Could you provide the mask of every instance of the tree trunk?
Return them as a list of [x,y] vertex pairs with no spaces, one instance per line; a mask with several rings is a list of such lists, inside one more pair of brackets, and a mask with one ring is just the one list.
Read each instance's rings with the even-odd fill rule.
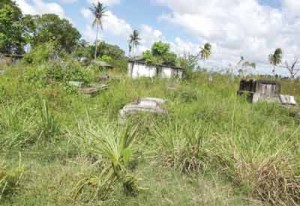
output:
[[97,52],[98,42],[98,38],[99,26],[97,23],[96,27],[97,25],[96,30],[96,35],[95,48],[94,59],[98,58],[97,57]]

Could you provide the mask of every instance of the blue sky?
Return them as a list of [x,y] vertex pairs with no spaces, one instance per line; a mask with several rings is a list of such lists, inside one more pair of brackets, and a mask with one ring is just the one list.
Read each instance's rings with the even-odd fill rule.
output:
[[[272,70],[268,65],[267,56],[279,47],[283,49],[285,60],[290,60],[300,55],[300,0],[183,0],[101,0],[107,6],[108,14],[104,20],[104,29],[101,33],[101,39],[114,44],[118,44],[122,49],[127,50],[127,38],[134,28],[141,32],[142,42],[136,53],[140,53],[151,46],[154,41],[162,40],[170,43],[172,50],[178,54],[189,53],[197,53],[200,46],[207,42],[213,44],[213,54],[210,60],[206,64],[222,67],[234,65],[242,55],[249,61],[255,62],[260,66],[255,72],[268,73]],[[94,42],[95,32],[91,26],[92,17],[88,9],[95,0],[16,0],[24,13],[34,14],[55,13],[64,18],[68,18],[89,42]]]

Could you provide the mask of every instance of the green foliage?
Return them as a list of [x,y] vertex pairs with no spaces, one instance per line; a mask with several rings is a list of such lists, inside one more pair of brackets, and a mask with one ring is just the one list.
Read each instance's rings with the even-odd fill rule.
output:
[[282,55],[283,53],[281,48],[277,48],[274,52],[274,54],[270,54],[269,56],[269,60],[270,64],[274,65],[275,66],[276,66],[281,63],[282,59]]
[[203,60],[207,60],[211,55],[211,51],[212,47],[211,44],[207,43],[206,43],[202,49],[201,47],[200,55],[201,53],[201,57]]
[[41,100],[41,109],[40,107],[41,115],[41,121],[39,127],[40,132],[39,136],[43,138],[44,139],[49,139],[59,133],[59,126],[53,115],[49,110],[49,107],[47,102],[45,101],[47,100]]
[[27,20],[27,24],[29,24],[28,28],[32,35],[30,43],[31,43],[32,47],[36,47],[42,44],[50,42],[54,42],[55,48],[59,51],[66,51],[70,53],[77,45],[81,36],[78,30],[72,26],[72,25],[67,19],[62,19],[58,16],[54,14],[45,14],[41,16],[31,16],[31,20],[29,19]]
[[100,42],[97,48],[97,56],[101,56],[99,57],[105,56],[103,55],[109,56],[114,59],[120,59],[125,58],[125,53],[120,47],[116,45],[112,45],[107,43],[103,41],[101,42]]
[[143,53],[143,57],[145,58],[147,63],[156,64],[154,65],[159,65],[176,66],[177,59],[177,55],[174,53],[170,51],[170,46],[168,43],[164,43],[160,41],[159,42],[155,42],[152,46],[151,51],[148,50]]
[[281,63],[282,61],[282,59],[283,53],[281,48],[277,48],[274,52],[274,53],[269,55],[269,63],[274,66],[272,73],[273,71],[274,76],[275,74],[275,67]]
[[137,184],[137,180],[134,176],[130,174],[126,167],[132,159],[132,145],[136,138],[136,134],[135,130],[128,130],[130,129],[122,130],[116,129],[111,125],[107,124],[107,126],[103,125],[100,127],[88,121],[88,125],[84,126],[80,124],[77,132],[81,139],[79,141],[83,142],[83,146],[88,151],[97,156],[99,160],[109,161],[99,172],[99,176],[80,180],[75,190],[73,197],[77,199],[84,186],[89,185],[95,186],[95,195],[100,196],[100,199],[104,200],[107,198],[108,194],[112,192],[112,187],[118,182],[122,183],[126,195],[136,196],[140,189]]
[[36,84],[43,86],[50,84],[54,82],[60,82],[64,83],[70,81],[81,81],[85,83],[87,83],[91,82],[92,78],[92,71],[82,67],[80,63],[72,61],[72,59],[66,59],[62,61],[56,61],[50,62],[47,64],[39,66],[26,69],[25,72],[24,77],[25,81],[38,83]]
[[138,30],[134,30],[132,34],[130,34],[129,39],[128,45],[129,47],[129,54],[131,54],[132,50],[136,49],[139,44],[140,44],[140,39],[141,41],[140,35]]
[[113,59],[109,56],[108,55],[104,55],[99,59],[102,61],[109,63],[111,63]]
[[6,1],[0,3],[0,53],[10,54],[13,53],[19,54],[23,53],[23,47],[25,43],[25,39],[23,37],[24,31],[24,27],[22,24],[22,15],[21,11],[16,5],[13,1]]
[[52,58],[57,55],[54,42],[46,42],[48,43],[41,44],[33,48],[30,52],[25,54],[23,60],[25,63],[34,64],[38,64],[45,63]]
[[25,166],[21,165],[21,158],[19,161],[19,166],[15,168],[9,169],[7,167],[4,162],[0,162],[0,201],[5,197],[9,195],[12,195],[18,189],[19,183],[20,180],[24,172],[24,167]]
[[[232,81],[228,76],[213,73],[214,81],[208,82],[209,73],[195,72],[190,81],[182,81],[155,79],[139,79],[135,80],[123,78],[117,81],[111,81],[107,90],[92,98],[67,92],[60,82],[59,75],[51,75],[53,82],[42,87],[22,79],[23,71],[37,71],[39,67],[26,68],[21,64],[10,68],[5,72],[5,76],[0,76],[0,133],[1,155],[9,167],[15,165],[17,153],[22,152],[22,163],[30,169],[23,173],[20,186],[14,192],[12,198],[2,198],[1,205],[43,205],[47,204],[64,205],[137,205],[145,202],[149,205],[259,205],[267,204],[280,205],[299,205],[299,121],[290,115],[289,111],[275,104],[264,103],[250,104],[242,97],[235,96],[239,83],[237,79]],[[167,99],[165,106],[168,112],[165,116],[137,114],[128,119],[127,129],[118,124],[118,112],[124,105],[143,97],[155,97]],[[300,97],[300,82],[286,80],[282,81],[282,91]],[[47,71],[54,65],[50,63],[40,67],[46,79]],[[64,60],[58,68],[67,68],[68,60]],[[140,184],[149,189],[140,191]],[[140,181],[135,177],[142,177]]]
[[85,58],[89,61],[91,61],[93,54],[93,48],[91,46],[85,45],[79,45],[74,51],[73,53],[72,53],[75,58]]
[[199,59],[197,55],[185,54],[183,56],[178,58],[177,62],[178,66],[184,69],[184,78],[187,79],[191,79],[193,75],[194,69],[195,71],[197,64],[198,66],[198,59]]
[[94,17],[94,19],[92,25],[94,28],[96,25],[96,37],[95,42],[94,57],[96,60],[97,56],[98,48],[97,50],[98,44],[98,38],[99,26],[102,31],[103,27],[103,19],[106,14],[106,8],[104,4],[100,2],[97,2],[97,4],[93,4],[91,8],[90,6],[90,11],[91,11]]
[[163,56],[169,52],[170,50],[170,45],[167,43],[166,43],[159,41],[160,42],[156,42],[152,45],[151,50],[153,56]]

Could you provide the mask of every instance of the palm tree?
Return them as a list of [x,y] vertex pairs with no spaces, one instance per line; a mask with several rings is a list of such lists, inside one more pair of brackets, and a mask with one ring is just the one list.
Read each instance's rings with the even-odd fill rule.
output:
[[211,44],[207,43],[206,43],[203,48],[201,48],[200,54],[202,59],[205,60],[207,60],[211,55],[211,48],[212,48]]
[[244,57],[242,56],[241,55],[239,62],[238,61],[237,65],[241,65],[239,64],[244,61]]
[[245,60],[244,56],[241,56],[239,61],[236,66],[238,69],[239,76],[244,76],[245,73],[247,69],[251,68],[256,69],[256,63],[247,61]]
[[283,53],[281,48],[277,48],[274,53],[275,54],[270,54],[269,57],[269,61],[272,66],[273,64],[273,68],[272,72],[275,76],[275,67],[282,62],[282,57]]
[[106,7],[102,3],[98,2],[97,4],[93,4],[91,8],[90,6],[90,11],[93,13],[94,17],[94,19],[92,25],[94,28],[96,25],[96,32],[95,49],[94,57],[96,60],[97,54],[98,39],[99,27],[103,30],[103,18],[105,15],[106,11]]
[[141,38],[140,37],[139,32],[138,30],[134,30],[132,34],[130,35],[129,40],[129,55],[131,54],[132,50],[134,50],[140,43]]

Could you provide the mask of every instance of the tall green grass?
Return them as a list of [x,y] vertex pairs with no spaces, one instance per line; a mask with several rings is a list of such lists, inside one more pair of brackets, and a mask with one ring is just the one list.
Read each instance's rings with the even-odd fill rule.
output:
[[[5,77],[0,77],[0,141],[6,162],[15,162],[14,152],[22,151],[23,158],[30,167],[24,172],[19,193],[12,199],[6,200],[8,204],[27,204],[35,202],[42,204],[50,202],[60,205],[110,204],[121,205],[122,201],[132,205],[151,201],[148,205],[186,203],[192,205],[206,204],[231,205],[247,205],[250,199],[255,199],[263,204],[278,205],[300,205],[299,195],[300,173],[299,120],[290,116],[289,111],[275,104],[262,103],[254,104],[248,103],[245,97],[236,96],[239,80],[215,74],[212,82],[208,82],[208,75],[204,73],[195,74],[190,81],[147,79],[132,80],[126,78],[110,81],[108,90],[104,91],[97,97],[91,98],[69,91],[61,84],[54,82],[44,87],[25,81],[21,68],[9,70]],[[168,114],[163,116],[142,114],[134,115],[128,119],[127,128],[118,124],[118,111],[128,103],[142,97],[155,97],[167,99],[166,107]],[[298,82],[283,82],[284,93],[300,96],[299,90],[289,88],[297,88]],[[199,182],[203,177],[208,189],[213,188],[214,195],[197,190]],[[168,185],[158,189],[164,195],[159,195],[156,191],[155,181]],[[222,185],[230,188],[230,194],[225,193]],[[210,198],[197,198],[201,192]],[[218,188],[211,186],[210,181],[215,183]],[[142,190],[140,186],[147,186],[148,190]],[[184,187],[187,192],[180,189],[180,184]],[[215,200],[210,203],[207,199]]]

